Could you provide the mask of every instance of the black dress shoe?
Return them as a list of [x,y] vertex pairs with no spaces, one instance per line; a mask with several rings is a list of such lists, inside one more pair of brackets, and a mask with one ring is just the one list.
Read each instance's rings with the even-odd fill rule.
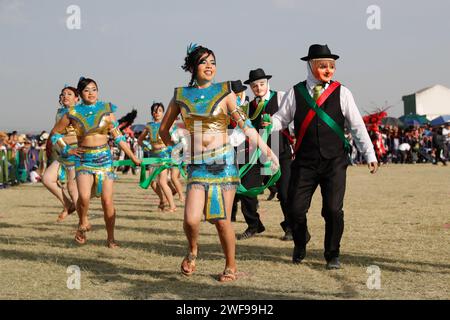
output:
[[311,236],[308,230],[307,229],[306,238],[306,244],[308,244],[311,238]]
[[293,252],[292,260],[294,264],[300,264],[305,257],[306,255],[306,250],[299,247],[295,246]]
[[334,257],[336,258],[333,258],[327,262],[326,269],[330,270],[337,269],[341,269],[341,265],[338,257]]
[[285,234],[284,235],[281,239],[283,241],[291,241],[293,240],[293,236],[291,231],[290,230],[286,230]]
[[242,234],[238,235],[237,236],[237,240],[244,240],[250,238],[254,236],[258,233],[261,233],[265,231],[265,227],[264,226],[260,226],[257,230],[253,230],[249,229],[245,230]]

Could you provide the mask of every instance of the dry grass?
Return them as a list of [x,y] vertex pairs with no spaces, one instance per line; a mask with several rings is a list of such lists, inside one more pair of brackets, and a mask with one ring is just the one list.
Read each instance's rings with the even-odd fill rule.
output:
[[[77,218],[71,217],[61,225],[54,222],[60,208],[50,194],[41,186],[26,186],[0,191],[0,299],[260,299],[450,299],[450,250],[449,246],[450,168],[427,165],[384,166],[377,175],[371,177],[365,167],[349,167],[345,206],[346,224],[342,246],[341,260],[344,268],[338,271],[325,271],[322,253],[324,224],[320,214],[320,191],[316,192],[309,216],[309,223],[312,236],[305,263],[299,266],[290,264],[292,244],[280,241],[281,231],[279,224],[282,215],[278,202],[261,200],[261,212],[267,231],[257,237],[239,242],[237,248],[238,267],[247,275],[234,283],[220,284],[215,280],[218,273],[223,270],[224,260],[214,226],[202,223],[198,269],[193,278],[184,278],[179,271],[180,263],[186,251],[186,242],[182,227],[182,212],[168,214],[156,212],[156,197],[149,191],[139,189],[133,176],[124,177],[115,185],[116,191],[115,201],[118,213],[117,237],[123,248],[111,251],[104,246],[106,235],[99,201],[94,199],[90,213],[95,230],[88,234],[88,244],[80,248],[72,241]],[[65,270],[71,265],[78,265],[81,269],[81,290],[69,290],[66,286],[68,275]],[[381,268],[381,290],[369,290],[366,285],[368,275],[366,271],[371,264]],[[242,233],[246,226],[239,212],[235,230]]]

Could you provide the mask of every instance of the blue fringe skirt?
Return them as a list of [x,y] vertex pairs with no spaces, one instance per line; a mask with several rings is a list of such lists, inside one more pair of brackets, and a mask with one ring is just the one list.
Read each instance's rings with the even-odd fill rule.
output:
[[203,152],[202,154],[191,157],[187,169],[187,189],[194,188],[205,191],[205,207],[204,209],[205,219],[210,222],[226,219],[225,203],[222,190],[235,190],[240,183],[239,172],[236,164],[234,148],[228,144],[221,147]]
[[114,172],[113,161],[111,151],[109,145],[105,145],[97,147],[81,147],[83,151],[82,156],[77,158],[75,162],[75,168],[77,177],[83,174],[93,175],[95,180],[94,181],[93,190],[96,197],[100,197],[102,193],[103,181],[106,179],[116,180],[117,176]]

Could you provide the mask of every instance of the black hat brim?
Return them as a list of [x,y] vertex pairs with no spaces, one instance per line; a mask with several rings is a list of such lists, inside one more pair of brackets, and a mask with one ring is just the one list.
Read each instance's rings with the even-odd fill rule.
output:
[[272,75],[266,75],[264,76],[258,77],[254,79],[250,79],[245,81],[245,82],[243,83],[248,85],[253,82],[259,80],[263,79],[267,79],[268,80],[272,78]]
[[240,92],[246,91],[247,87],[245,86],[239,86],[238,88],[234,88],[233,91],[233,92],[238,93],[242,93]]
[[327,59],[325,58],[337,60],[340,58],[338,57],[340,56],[331,54],[332,55],[322,55],[312,56],[308,56],[301,58],[301,60],[306,61],[308,61],[314,59]]

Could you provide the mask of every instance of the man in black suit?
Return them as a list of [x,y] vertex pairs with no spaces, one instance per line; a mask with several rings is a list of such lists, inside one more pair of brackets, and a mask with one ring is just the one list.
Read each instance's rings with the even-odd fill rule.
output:
[[[248,80],[243,83],[249,84],[255,96],[248,106],[247,112],[248,116],[256,130],[263,129],[262,125],[262,118],[264,114],[274,115],[277,112],[284,93],[270,90],[269,79],[273,76],[265,74],[264,70],[259,68],[255,70],[250,71]],[[280,202],[284,217],[284,221],[280,224],[285,233],[282,240],[292,240],[292,234],[289,226],[287,214],[287,192],[290,173],[290,166],[292,159],[292,154],[289,137],[289,131],[285,130],[284,132],[279,134],[278,146],[281,175],[277,185]],[[242,234],[238,235],[238,240],[248,239],[258,233],[262,233],[265,229],[258,212],[258,197],[240,196],[242,211],[248,227]],[[242,185],[247,188],[260,187],[264,181],[264,177],[261,173],[261,165],[258,161],[241,180]],[[268,139],[268,145],[274,150],[272,143],[271,135]]]
[[273,131],[284,129],[294,120],[297,135],[296,144],[294,149],[295,159],[292,164],[288,195],[289,215],[295,245],[292,258],[294,263],[300,263],[305,257],[308,238],[306,215],[309,209],[312,197],[316,189],[320,184],[322,196],[322,215],[325,221],[324,255],[327,269],[337,269],[341,267],[339,262],[340,244],[344,228],[344,219],[343,204],[346,184],[347,156],[350,146],[344,135],[344,124],[350,129],[357,145],[366,158],[371,173],[376,173],[378,166],[373,146],[364,123],[350,91],[338,82],[331,80],[335,70],[335,62],[339,57],[331,52],[327,45],[315,45],[310,46],[308,55],[301,60],[307,61],[308,75],[306,80],[295,85],[285,96],[278,112],[272,117]]

